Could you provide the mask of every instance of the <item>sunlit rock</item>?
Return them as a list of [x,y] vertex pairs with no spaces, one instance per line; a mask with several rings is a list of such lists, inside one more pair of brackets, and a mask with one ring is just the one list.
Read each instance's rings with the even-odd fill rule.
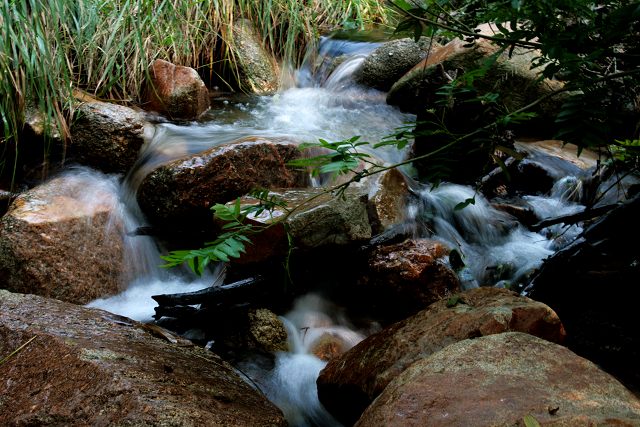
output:
[[63,175],[18,196],[12,204],[8,212],[0,221],[0,286],[15,292],[36,294],[82,304],[97,298],[117,293],[123,289],[123,225],[113,216],[117,207],[117,183],[113,180],[96,181],[89,172]]
[[151,64],[149,72],[150,78],[145,94],[144,108],[165,115],[171,119],[194,120],[208,110],[210,106],[208,91],[204,83],[198,74],[193,68],[175,65],[166,61],[158,59]]
[[249,93],[253,93],[261,95],[276,92],[279,86],[279,68],[275,59],[262,44],[262,38],[250,20],[246,19],[240,19],[234,22],[233,31],[233,54],[238,73],[240,89]]
[[25,347],[2,363],[0,370],[3,380],[0,384],[0,425],[195,425],[286,426],[282,413],[237,375],[233,368],[214,354],[181,340],[166,339],[168,335],[126,318],[105,312],[31,295],[19,295],[0,290],[0,354],[6,356],[33,338]]
[[433,42],[426,38],[422,38],[417,42],[409,38],[390,41],[384,44],[372,52],[365,60],[361,67],[355,74],[355,81],[361,84],[384,91],[388,91],[394,83],[416,64],[427,56],[429,50],[436,47],[437,43]]
[[369,257],[368,268],[359,282],[358,287],[369,295],[374,294],[378,295],[378,299],[389,305],[387,311],[401,318],[425,308],[430,304],[460,290],[460,284],[457,276],[447,264],[448,247],[439,242],[426,239],[415,239],[396,244],[376,248]]
[[[479,39],[468,46],[466,41],[455,39],[444,46],[436,46],[430,54],[394,83],[387,96],[387,102],[392,105],[396,105],[407,111],[416,112],[423,108],[432,106],[438,98],[436,93],[444,85],[457,78],[461,77],[464,72],[479,68],[493,55],[498,52],[499,47],[484,39]],[[480,94],[494,92],[499,93],[499,102],[505,105],[509,111],[514,111],[543,96],[561,88],[563,84],[558,81],[540,78],[541,68],[531,68],[531,61],[541,54],[533,49],[516,48],[511,52],[503,51],[485,74],[474,79],[474,87]],[[562,95],[541,102],[534,111],[546,116],[552,116],[560,108]],[[460,121],[468,118],[459,117]]]
[[611,376],[602,371],[594,364],[576,355],[566,348],[530,335],[517,332],[511,332],[462,341],[447,347],[431,356],[417,361],[392,381],[356,423],[359,427],[428,425],[433,426],[472,425],[477,426],[500,425],[525,425],[525,419],[534,420],[541,425],[570,426],[601,425],[611,426],[640,424],[640,401]]
[[364,410],[385,388],[395,378],[412,364],[455,342],[470,338],[511,331],[526,332],[551,341],[562,342],[565,336],[563,326],[557,315],[546,305],[518,295],[508,290],[495,288],[476,288],[437,302],[413,316],[370,336],[341,357],[331,361],[321,373],[318,380],[319,397],[328,410],[347,425],[353,424]]
[[140,149],[145,141],[145,127],[149,126],[141,113],[131,108],[116,104],[103,102],[85,97],[77,108],[71,127],[71,142],[69,146],[69,153],[72,159],[78,162],[109,173],[126,173],[133,165],[137,159]]

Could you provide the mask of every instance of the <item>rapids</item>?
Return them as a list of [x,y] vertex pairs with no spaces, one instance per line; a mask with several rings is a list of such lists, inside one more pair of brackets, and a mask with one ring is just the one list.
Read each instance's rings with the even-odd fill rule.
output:
[[[204,120],[185,125],[158,123],[152,138],[144,146],[138,162],[121,187],[112,189],[122,203],[118,213],[131,231],[146,224],[136,202],[136,190],[145,175],[162,163],[247,136],[265,136],[284,137],[301,142],[312,142],[320,138],[336,142],[359,134],[362,141],[378,142],[396,128],[415,118],[385,104],[385,94],[353,84],[352,75],[364,58],[378,44],[369,42],[361,43],[323,38],[317,52],[309,52],[305,66],[289,75],[290,87],[272,96],[224,99]],[[546,258],[561,246],[554,238],[562,232],[559,228],[538,233],[529,232],[504,213],[493,208],[489,202],[471,188],[452,184],[443,184],[435,188],[416,184],[418,197],[408,208],[409,222],[418,236],[432,229],[435,238],[458,250],[467,266],[460,272],[463,285],[468,288],[489,282],[504,286],[522,280]],[[294,308],[282,318],[289,331],[291,353],[277,353],[274,366],[267,370],[255,361],[246,360],[239,366],[286,415],[292,426],[312,425],[331,426],[339,424],[318,403],[315,379],[325,363],[309,353],[314,340],[326,332],[337,334],[351,347],[364,338],[364,332],[353,329],[346,318],[330,312],[329,305],[315,296],[305,296],[294,304]],[[126,235],[126,258],[132,266],[128,289],[119,295],[94,301],[88,305],[143,321],[150,321],[155,303],[150,297],[156,294],[194,291],[209,286],[217,277],[214,272],[200,279],[184,271],[160,270],[159,250],[150,237]],[[570,182],[557,183],[557,190],[549,196],[528,196],[525,200],[541,218],[578,211],[583,208],[573,201],[566,190]],[[391,148],[375,151],[376,157],[389,164],[402,160],[407,154]],[[475,196],[475,203],[460,210],[454,209],[457,204]],[[575,225],[565,236],[576,236],[581,229]],[[347,59],[336,65],[338,55]]]

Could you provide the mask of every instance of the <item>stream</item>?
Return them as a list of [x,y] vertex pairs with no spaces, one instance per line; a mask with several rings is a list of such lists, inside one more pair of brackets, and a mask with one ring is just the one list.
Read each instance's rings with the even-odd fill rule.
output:
[[[121,186],[113,185],[109,187],[118,198],[118,214],[126,229],[133,230],[146,224],[135,198],[136,191],[145,175],[162,163],[248,136],[286,137],[299,142],[313,142],[320,138],[336,142],[359,134],[362,141],[378,142],[396,128],[416,118],[385,104],[385,93],[360,87],[352,82],[352,73],[378,44],[322,38],[317,52],[310,52],[304,66],[287,77],[290,86],[273,96],[217,99],[212,110],[203,120],[186,125],[158,123],[152,138],[144,146],[138,161]],[[445,183],[435,188],[415,183],[418,197],[408,205],[407,219],[417,237],[424,237],[427,229],[433,232],[429,237],[439,240],[463,255],[466,266],[459,274],[463,287],[469,288],[488,283],[505,287],[523,280],[549,256],[580,233],[580,227],[546,229],[539,233],[530,232],[469,187]],[[247,360],[237,367],[283,411],[292,426],[330,426],[339,425],[322,407],[318,400],[315,379],[326,363],[309,353],[312,342],[326,332],[339,335],[342,341],[354,346],[370,332],[355,329],[346,315],[318,295],[310,294],[297,299],[288,313],[282,313],[282,319],[288,331],[290,352],[277,354],[272,369],[264,369],[258,360]],[[129,287],[119,295],[93,301],[89,305],[146,322],[151,321],[156,304],[151,295],[195,291],[223,281],[225,275],[215,268],[199,279],[184,270],[169,271],[158,267],[160,251],[151,236],[128,236],[125,256],[129,263]],[[525,201],[540,218],[578,212],[585,207],[571,201],[569,188],[580,180],[561,171],[557,175],[565,175],[549,196],[534,195],[525,197]],[[81,168],[66,173],[84,174],[88,188],[99,187],[112,178]],[[407,154],[394,148],[374,152],[378,158],[389,164],[402,160]],[[475,196],[475,203],[460,210],[455,209],[456,204]],[[335,67],[336,57],[345,59]]]

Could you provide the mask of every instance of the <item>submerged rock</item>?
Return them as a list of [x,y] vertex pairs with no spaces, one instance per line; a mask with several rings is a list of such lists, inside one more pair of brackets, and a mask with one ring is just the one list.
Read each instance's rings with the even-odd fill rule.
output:
[[564,340],[565,333],[559,317],[546,305],[518,295],[511,291],[495,288],[476,288],[435,303],[428,308],[367,338],[341,357],[330,362],[321,373],[317,381],[319,397],[326,408],[346,425],[352,425],[367,407],[385,388],[395,378],[411,365],[453,343],[470,338],[512,331],[526,332],[548,340],[560,343]]
[[383,91],[388,91],[396,81],[416,64],[427,56],[428,50],[436,45],[430,47],[430,41],[424,37],[417,42],[409,38],[403,39],[390,41],[384,44],[372,52],[365,60],[361,67],[354,76],[357,83]]
[[167,61],[157,59],[151,65],[149,73],[151,79],[145,93],[144,108],[150,111],[155,111],[172,119],[194,120],[208,110],[210,106],[207,88],[198,74],[193,68],[175,65]]
[[262,38],[250,20],[246,19],[235,20],[233,29],[234,49],[233,53],[238,73],[240,89],[248,93],[254,93],[260,95],[272,93],[278,90],[279,84],[279,67],[273,56],[265,48],[262,43]]
[[369,257],[369,270],[358,285],[364,292],[380,294],[380,298],[387,306],[387,311],[398,317],[403,318],[425,308],[432,303],[450,295],[460,290],[460,284],[457,276],[447,264],[446,260],[449,250],[442,243],[427,239],[414,239],[400,243],[376,248]]
[[140,323],[99,310],[91,309],[31,295],[20,295],[0,290],[0,355],[8,355],[33,337],[31,342],[0,365],[0,374],[3,380],[0,384],[0,425],[188,425],[265,426],[287,426],[281,412],[237,376],[233,368],[214,354],[194,346],[187,346],[183,341],[172,343],[155,337]]
[[210,207],[217,203],[224,203],[244,195],[255,188],[294,187],[303,187],[306,183],[306,174],[287,168],[287,162],[300,156],[300,152],[295,143],[282,140],[258,138],[247,138],[234,143],[217,146],[197,154],[170,162],[155,169],[143,180],[138,190],[137,197],[143,211],[153,222],[163,224],[181,224],[187,227],[210,226],[212,216]]
[[612,377],[587,360],[576,355],[566,348],[527,334],[512,332],[461,341],[415,363],[393,380],[356,423],[359,427],[396,426],[467,426],[507,426],[524,425],[526,418],[537,420],[541,425],[566,426],[632,426],[640,424],[640,401]]
[[118,293],[123,288],[122,275],[124,270],[122,224],[112,217],[116,209],[115,182],[96,183],[95,178],[87,174],[63,175],[18,196],[12,204],[8,212],[0,221],[0,286],[14,292],[31,293],[81,304],[94,299]]
[[85,97],[83,102],[77,107],[76,112],[71,128],[71,142],[69,149],[72,158],[81,163],[108,173],[125,173],[129,171],[137,159],[140,149],[145,141],[145,127],[149,126],[144,119],[142,114],[128,107],[99,101]]

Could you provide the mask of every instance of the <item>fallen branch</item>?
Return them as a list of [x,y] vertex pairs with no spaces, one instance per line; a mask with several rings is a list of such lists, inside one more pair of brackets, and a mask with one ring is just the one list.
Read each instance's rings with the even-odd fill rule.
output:
[[577,223],[586,220],[598,217],[608,212],[621,205],[620,203],[613,204],[585,210],[581,212],[573,214],[561,216],[543,220],[529,227],[530,230],[536,232],[555,224],[563,223],[569,225]]
[[263,276],[258,275],[251,278],[245,279],[229,284],[209,287],[198,291],[185,293],[155,295],[151,297],[162,307],[189,306],[187,305],[204,304],[237,303],[249,299],[259,297],[261,294],[258,289],[264,280]]

